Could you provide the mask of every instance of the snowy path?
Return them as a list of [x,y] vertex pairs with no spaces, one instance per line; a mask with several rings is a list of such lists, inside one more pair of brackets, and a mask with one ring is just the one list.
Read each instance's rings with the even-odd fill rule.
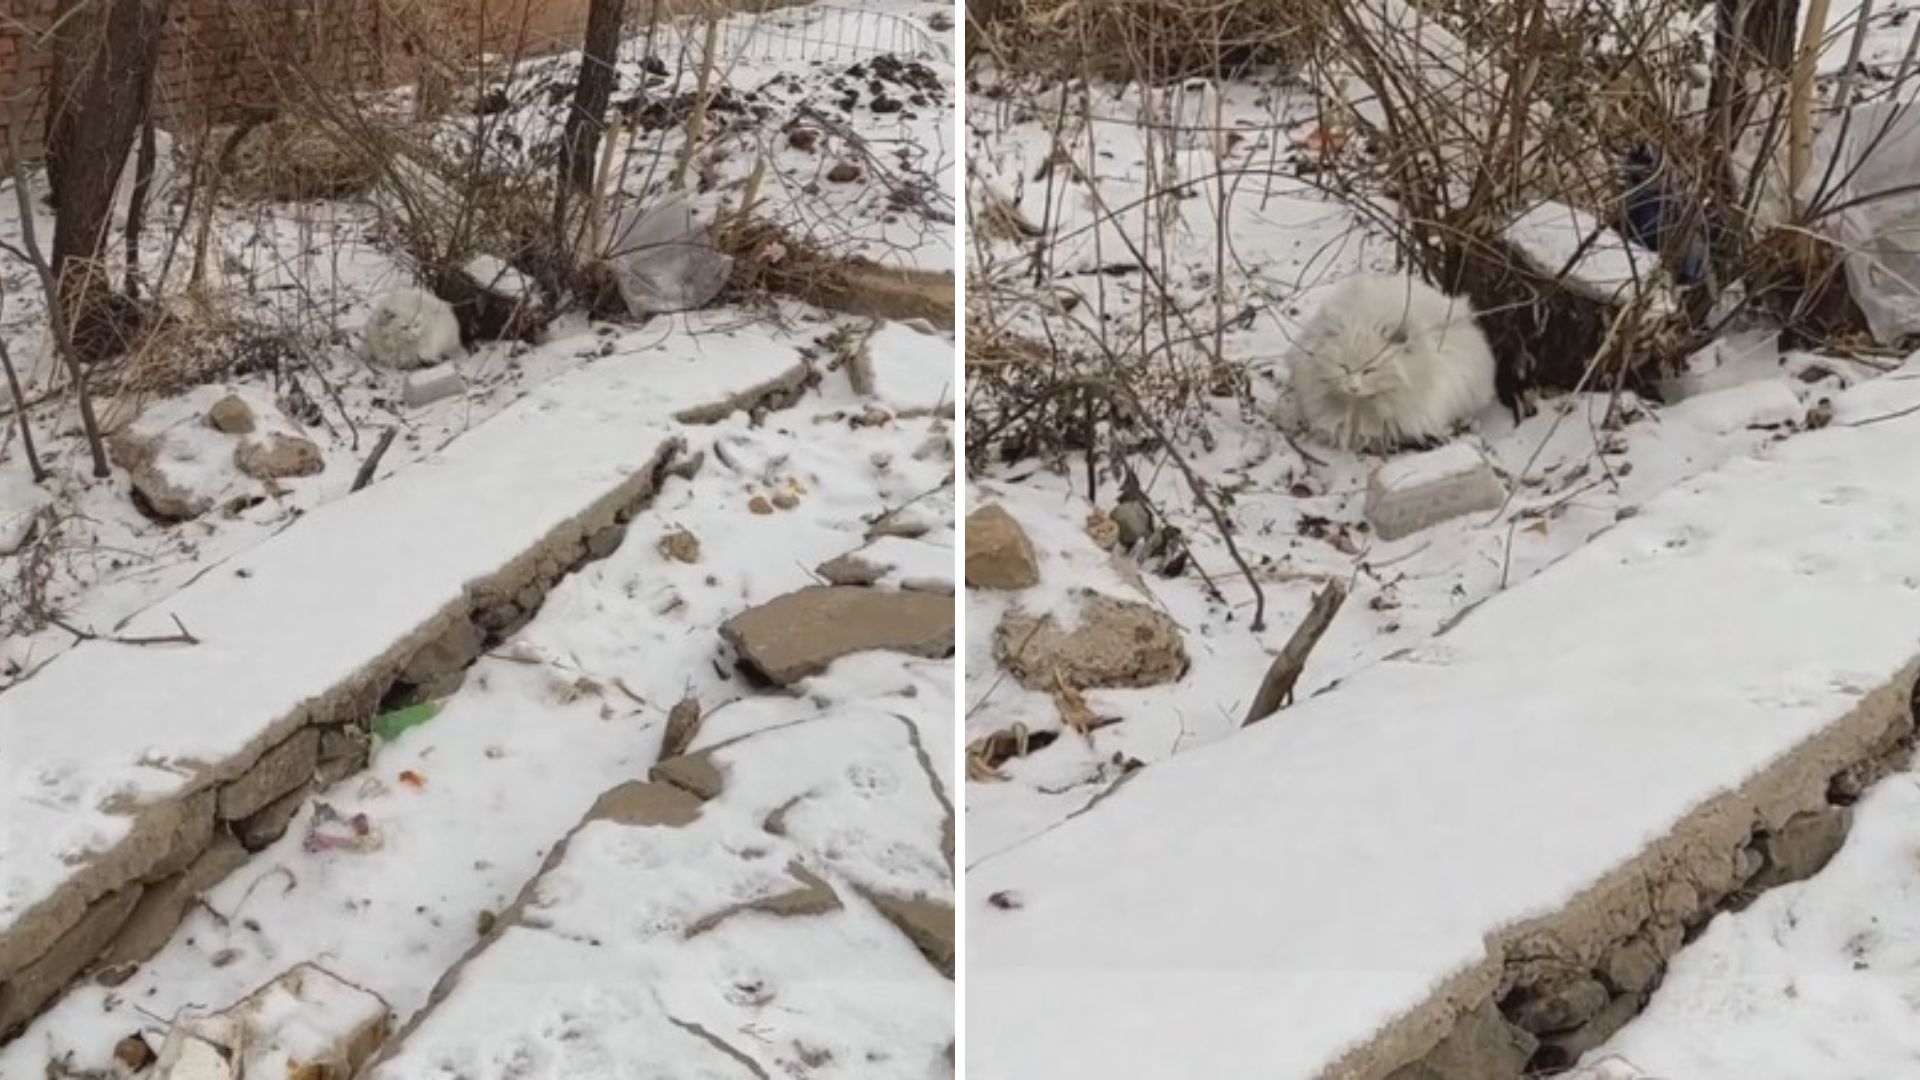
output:
[[[1566,963],[1599,963],[1604,940],[1656,934],[1745,880],[1737,853],[1754,827],[1818,808],[1828,779],[1904,715],[1919,627],[1920,555],[1907,540],[1920,519],[1913,418],[1883,420],[1920,400],[1910,369],[1841,397],[1833,425],[1686,482],[1528,583],[1495,597],[1448,634],[1355,676],[1260,727],[1147,769],[1088,814],[970,868],[970,1025],[996,1034],[969,1047],[975,1077],[1211,1075],[1315,1076],[1344,1058],[1368,1076],[1420,1055],[1445,1028],[1446,1013],[1486,998],[1502,980],[1501,932],[1533,918],[1565,939]],[[1685,824],[1684,846],[1662,842]]]
[[[709,428],[663,423],[672,378],[636,376],[672,358],[672,342],[663,350],[607,359],[539,395],[528,411],[571,430],[561,441],[592,448],[593,432],[565,403],[585,401],[625,432],[601,457],[677,431],[706,462],[691,482],[670,478],[611,555],[561,580],[532,622],[479,661],[431,721],[378,748],[369,769],[304,802],[286,836],[211,891],[161,953],[116,987],[84,984],[0,1053],[0,1075],[39,1075],[51,1061],[100,1068],[117,1040],[137,1030],[158,1031],[178,1008],[221,1006],[294,963],[310,959],[385,996],[403,1022],[426,1001],[429,990],[533,875],[550,848],[606,789],[644,776],[657,757],[667,709],[691,691],[710,713],[696,747],[816,715],[834,701],[853,709],[868,701],[914,720],[933,762],[951,761],[952,663],[877,653],[850,656],[791,696],[753,691],[731,670],[715,632],[722,619],[813,580],[809,567],[860,547],[868,520],[891,508],[930,531],[919,541],[950,578],[953,510],[943,420],[874,420],[875,401],[852,396],[838,375],[795,407],[754,428],[743,413]],[[796,361],[801,340],[745,329],[733,337],[731,354],[761,373]],[[935,340],[909,335],[876,337],[876,365],[914,370],[941,352]],[[308,839],[362,814],[374,838],[368,851],[315,849]],[[485,502],[517,528],[547,495],[532,483],[518,498]],[[446,469],[428,465],[368,490],[369,498],[417,473],[433,479],[419,498],[455,498]],[[697,563],[664,554],[660,538],[683,530],[698,539]],[[723,383],[710,340],[700,385],[710,391]],[[473,533],[441,523],[422,537],[431,546]],[[600,889],[632,898],[631,869]],[[205,696],[177,695],[187,723]],[[284,538],[322,528],[318,513]],[[330,588],[335,597],[366,591],[343,581]],[[85,647],[41,675],[86,655]],[[844,765],[816,751],[822,767]],[[488,490],[502,495],[503,473]],[[262,670],[261,683],[284,685]],[[922,1023],[919,1042],[935,1040]]]

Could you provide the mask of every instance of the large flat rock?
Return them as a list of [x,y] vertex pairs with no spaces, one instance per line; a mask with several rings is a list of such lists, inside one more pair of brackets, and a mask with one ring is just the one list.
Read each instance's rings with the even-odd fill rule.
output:
[[89,641],[0,698],[0,981],[41,955],[101,897],[145,876],[153,880],[185,864],[205,842],[211,800],[185,797],[219,785],[224,809],[279,796],[282,769],[254,771],[263,758],[302,768],[311,756],[301,728],[319,719],[370,711],[384,684],[414,654],[487,605],[538,602],[538,592],[648,494],[674,434],[673,413],[769,380],[795,363],[792,347],[744,336],[732,347],[682,355],[662,350],[608,357],[543,387],[433,457],[350,497],[320,507],[291,529],[213,570],[118,631],[125,636],[166,635],[185,625],[199,644],[137,647]]
[[1527,584],[1493,598],[1447,633],[1230,739],[1152,766],[1083,816],[974,867],[968,877],[969,1076],[985,1080],[1190,1076],[1379,1077],[1427,1053],[1461,1015],[1497,994],[1527,942],[1597,964],[1587,942],[1660,928],[1697,915],[1699,896],[1677,876],[1735,878],[1740,841],[1822,807],[1829,779],[1906,723],[1920,632],[1920,418],[1894,415],[1920,401],[1913,381],[1884,380],[1842,398],[1832,428],[1798,437],[1680,486]]

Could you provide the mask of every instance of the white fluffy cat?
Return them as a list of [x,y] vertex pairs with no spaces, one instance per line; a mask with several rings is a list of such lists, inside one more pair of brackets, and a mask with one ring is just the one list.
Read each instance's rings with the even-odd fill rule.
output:
[[371,312],[363,329],[361,342],[363,355],[372,363],[403,370],[433,365],[459,354],[461,348],[459,323],[451,306],[427,290],[414,287],[402,287],[391,290]]
[[1337,285],[1309,320],[1289,359],[1290,379],[1302,421],[1315,436],[1342,448],[1380,450],[1440,440],[1493,402],[1495,366],[1493,354],[1466,297],[1450,297],[1411,276],[1359,275]]

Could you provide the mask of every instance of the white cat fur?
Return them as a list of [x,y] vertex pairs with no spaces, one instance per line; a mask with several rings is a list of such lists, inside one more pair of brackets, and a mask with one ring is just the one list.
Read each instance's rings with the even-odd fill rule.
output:
[[362,337],[363,354],[373,363],[402,370],[433,365],[458,354],[461,348],[459,324],[451,306],[430,292],[420,288],[402,287],[390,291],[369,315]]
[[1450,297],[1415,278],[1402,275],[1359,275],[1337,285],[1308,322],[1290,357],[1289,370],[1299,415],[1313,435],[1341,448],[1382,450],[1444,438],[1493,402],[1495,360],[1466,297]]

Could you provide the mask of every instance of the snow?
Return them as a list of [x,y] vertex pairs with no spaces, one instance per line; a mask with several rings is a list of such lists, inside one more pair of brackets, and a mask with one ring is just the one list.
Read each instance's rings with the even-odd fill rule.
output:
[[1530,207],[1506,228],[1506,238],[1532,259],[1538,269],[1550,275],[1565,274],[1564,280],[1608,302],[1636,294],[1647,288],[1661,270],[1658,254],[1633,244],[1586,211],[1568,205],[1549,201]]
[[[385,428],[398,430],[375,479],[399,473],[453,442],[547,380],[617,345],[578,314],[564,316],[535,342],[479,342],[461,366],[467,393],[405,410],[403,374],[367,365],[357,354],[357,333],[381,295],[417,284],[391,219],[383,219],[384,195],[366,200],[223,204],[215,210],[207,289],[195,291],[186,321],[239,326],[160,358],[162,367],[209,365],[274,397],[323,451],[325,473],[176,527],[150,521],[131,507],[122,478],[92,479],[69,397],[57,394],[33,409],[55,501],[47,534],[21,562],[0,555],[0,689],[31,674],[76,641],[43,618],[48,610],[79,627],[111,628],[184,585],[203,570],[271,537],[314,508],[343,496]],[[715,95],[733,94],[732,109],[715,109],[696,166],[702,220],[736,202],[757,162],[767,164],[756,215],[835,256],[860,256],[888,266],[951,268],[956,171],[952,30],[933,31],[928,20],[952,8],[927,0],[859,0],[736,15],[719,23],[723,57],[714,70]],[[500,63],[488,72],[508,99],[508,111],[476,117],[461,104],[430,126],[448,160],[469,161],[480,138],[485,168],[519,185],[537,176],[565,118],[578,53],[560,53],[527,62],[511,77]],[[618,68],[621,104],[639,105],[693,92],[704,28],[692,20],[660,24],[649,62],[644,33],[624,44]],[[55,374],[37,280],[25,261],[0,252],[7,301],[0,322],[33,399]],[[617,146],[610,211],[658,196],[685,144],[682,125],[630,128]],[[142,265],[154,276],[167,261],[170,235],[198,224],[179,220],[194,145],[162,134],[162,183],[153,201]],[[866,81],[848,70],[890,56],[900,60],[930,104],[877,114]],[[673,338],[688,349],[768,312],[653,320],[645,340]],[[123,422],[157,395],[145,391],[97,401],[104,424]],[[870,178],[862,184],[829,185],[823,174],[843,156],[865,161]],[[30,202],[43,243],[53,234],[43,175],[34,172]],[[181,256],[152,290],[180,301],[190,259]],[[789,127],[817,127],[823,135],[812,152],[788,145]],[[16,202],[0,196],[0,237],[21,233]],[[477,255],[470,267],[490,279],[504,252]],[[0,433],[0,462],[19,467],[18,446]],[[909,92],[886,82],[896,100]],[[412,115],[403,91],[398,112]]]
[[[1149,767],[1091,813],[969,865],[969,1028],[994,1034],[970,1043],[970,1075],[981,1077],[1151,1075],[1313,1076],[1463,969],[1483,961],[1487,933],[1562,905],[1714,795],[1730,790],[1839,717],[1908,662],[1920,633],[1920,556],[1906,540],[1920,518],[1912,419],[1807,433],[1677,486],[1526,585],[1495,596],[1443,637],[1374,666],[1252,730]],[[1870,387],[1874,407],[1920,403],[1913,386],[1889,382]],[[1013,911],[986,902],[1003,890],[1021,898]]]
[[1762,379],[1696,395],[1674,406],[1665,413],[1666,419],[1692,424],[1712,434],[1728,434],[1743,428],[1797,423],[1805,417],[1805,406],[1787,383],[1778,379]]
[[26,543],[41,515],[52,502],[52,497],[34,483],[32,478],[23,467],[0,471],[0,555],[9,555],[17,551]]
[[949,410],[956,398],[951,351],[943,337],[918,331],[900,324],[891,324],[877,331],[871,357],[874,395],[880,401],[897,410]]
[[[0,727],[8,747],[3,815],[12,831],[45,838],[45,843],[0,851],[0,916],[9,922],[52,893],[76,859],[118,843],[132,822],[98,809],[112,797],[160,800],[184,789],[189,779],[170,763],[230,758],[460,599],[464,587],[532,549],[543,537],[628,481],[671,436],[659,418],[713,397],[715,386],[752,387],[796,362],[792,349],[764,339],[704,358],[658,345],[615,356],[544,388],[434,459],[348,499],[319,508],[283,536],[248,553],[237,571],[210,575],[128,624],[127,635],[166,635],[179,620],[202,642],[189,648],[127,648],[99,642],[62,658],[0,698]],[[375,591],[361,585],[375,573],[384,585]]]
[[[831,370],[792,407],[693,427],[671,417],[791,371],[822,336],[869,328],[777,298],[612,327],[565,315],[534,342],[481,342],[457,365],[466,393],[405,408],[406,375],[364,364],[353,338],[383,293],[413,284],[375,200],[218,208],[207,304],[286,339],[220,380],[285,414],[320,448],[328,468],[225,513],[160,527],[131,508],[123,475],[95,482],[63,401],[38,406],[56,534],[0,566],[0,815],[9,836],[40,838],[0,848],[4,923],[64,872],[60,856],[113,842],[126,823],[92,810],[107,795],[159,796],[183,784],[168,762],[230,752],[455,597],[463,584],[613,488],[671,437],[704,463],[692,479],[670,477],[615,551],[560,581],[534,621],[480,659],[428,722],[376,747],[369,769],[307,799],[284,837],[208,893],[165,949],[117,985],[79,984],[0,1054],[0,1076],[108,1069],[115,1042],[136,1030],[156,1047],[175,1013],[232,1003],[294,964],[310,960],[382,995],[404,1025],[603,790],[647,775],[672,704],[692,693],[706,712],[697,747],[765,733],[789,768],[742,763],[768,784],[811,793],[786,840],[763,831],[761,780],[728,792],[742,807],[711,806],[682,843],[622,841],[597,825],[580,835],[548,906],[606,948],[517,926],[479,957],[418,1036],[515,1074],[535,1060],[571,1076],[738,1076],[742,1066],[683,1019],[787,1074],[926,1077],[940,1073],[953,1032],[953,988],[854,887],[858,881],[952,895],[929,772],[954,792],[953,664],[881,653],[849,657],[785,694],[748,687],[716,631],[733,614],[813,582],[810,567],[868,546],[867,526],[886,515],[926,527],[920,540],[875,542],[891,569],[876,588],[951,586],[955,524],[949,407],[923,414],[854,392]],[[954,178],[951,31],[931,31],[923,16],[950,8],[917,0],[878,0],[727,18],[714,83],[747,106],[713,113],[712,139],[693,160],[702,221],[734,203],[758,161],[768,166],[756,214],[832,254],[915,268],[951,266]],[[724,898],[773,849],[828,879],[844,908],[814,919],[735,916],[691,942],[636,932],[636,899]],[[557,131],[578,54],[534,61],[506,82],[516,106],[489,121],[489,165],[540,152]],[[678,124],[622,136],[611,212],[656,198],[684,137]],[[903,399],[921,396],[932,361],[950,379],[953,338],[881,326],[870,344]],[[621,92],[686,94],[702,30],[663,23],[654,52],[679,74],[649,76],[639,38],[622,49]],[[10,304],[2,324],[15,356],[50,373],[29,270],[0,256]],[[928,103],[881,114],[853,67],[895,57]],[[37,616],[104,633],[172,632],[176,614],[203,644],[148,648],[82,643]],[[166,389],[101,400],[103,417],[187,408]],[[348,491],[383,430],[399,432],[368,489]],[[668,559],[657,540],[685,528],[702,541],[698,563]],[[844,156],[867,165],[866,182],[829,186],[820,174]],[[434,122],[463,151],[477,121],[461,109]],[[484,254],[468,270],[508,292],[525,285]],[[787,129],[806,121],[823,131],[813,152],[788,145]],[[310,844],[359,819],[368,831],[355,845]],[[753,497],[775,490],[793,497],[772,515],[753,513]],[[152,234],[176,227],[177,200],[159,199]],[[17,444],[0,437],[0,476],[19,468]],[[0,236],[19,233],[10,198],[0,200]],[[840,815],[886,807],[872,828]],[[835,750],[866,755],[852,777]],[[759,1001],[760,969],[781,995]]]
[[[938,831],[925,777],[889,773],[902,759],[902,719],[871,712],[802,720],[730,747],[726,792],[687,827],[631,827],[596,821],[573,836],[559,865],[540,879],[524,920],[461,971],[452,993],[370,1080],[433,1078],[448,1060],[475,1077],[510,1076],[513,1062],[529,1059],[561,1076],[621,1080],[633,1076],[735,1075],[689,1026],[729,1041],[769,1073],[806,1060],[810,1076],[930,1078],[953,1033],[951,986],[844,884],[836,888],[843,907],[823,914],[780,916],[748,912],[713,920],[720,912],[795,889],[790,864],[815,862],[862,885],[885,887],[904,870],[858,866],[868,854],[925,854]],[[924,887],[943,890],[950,884],[943,864],[906,877]],[[761,820],[787,806],[780,837],[760,828]],[[853,842],[843,832],[879,826],[882,836]],[[529,986],[540,986],[539,1006],[529,1011],[523,998]],[[896,816],[910,803],[924,811],[916,823]],[[888,824],[918,826],[889,837]],[[639,894],[619,885],[644,880]]]
[[[837,881],[841,861],[868,880],[933,885],[939,845],[927,804],[902,802],[927,783],[901,753],[909,720],[948,791],[952,791],[952,664],[877,653],[846,658],[790,696],[753,693],[723,666],[715,627],[745,607],[810,583],[809,566],[860,547],[868,519],[907,506],[933,529],[921,542],[952,552],[955,515],[945,456],[918,454],[946,422],[934,417],[856,426],[863,401],[833,385],[756,428],[745,415],[684,433],[707,461],[693,481],[670,480],[612,555],[561,581],[530,625],[482,659],[432,720],[378,749],[371,767],[303,807],[288,835],[206,896],[214,911],[246,914],[225,926],[197,911],[167,949],[117,990],[83,985],[0,1055],[0,1076],[29,1071],[70,1050],[78,1062],[99,1061],[137,1019],[124,1011],[130,1001],[163,1018],[184,1002],[227,1002],[296,960],[312,958],[388,999],[402,1024],[422,1007],[435,980],[473,943],[481,911],[499,912],[602,789],[643,776],[656,755],[667,709],[691,688],[709,713],[696,748],[779,728],[778,755],[745,761],[731,834],[757,833],[760,813],[805,789],[817,800],[795,814],[794,851],[865,836],[839,863],[822,853],[806,857]],[[430,577],[452,577],[446,556],[494,542],[473,515],[496,514],[517,533],[562,489],[614,478],[617,462],[645,456],[688,384],[716,390],[726,369],[763,373],[796,355],[808,336],[741,328],[722,349],[694,349],[684,339],[600,360],[476,430],[447,453],[315,514],[243,560],[260,584],[282,543],[385,543],[417,534],[419,548],[440,553]],[[616,953],[548,939],[535,946],[516,930],[465,976],[482,987],[497,964],[509,979],[465,998],[437,1023],[460,1047],[477,1048],[479,1031],[529,1043],[540,1060],[596,1047],[639,1066],[672,1048],[670,1075],[699,1075],[700,1043],[660,1021],[648,994],[630,1002],[622,972],[644,943],[636,938]],[[765,939],[644,961],[704,1001],[715,971],[748,970],[773,946],[796,958],[782,983],[818,1007],[813,1037],[930,1040],[936,1008],[951,1038],[951,987],[872,915],[845,915],[819,937],[799,927],[770,929]],[[351,539],[355,504],[381,496],[388,517],[423,499],[422,514],[459,494],[459,462],[498,464],[466,444],[549,455],[545,485],[531,483],[540,466],[484,469],[484,507],[426,527]],[[321,802],[343,819],[366,813],[378,842],[362,853],[302,849]],[[632,926],[638,887],[626,875],[592,889],[600,908],[572,907],[610,943]],[[878,803],[854,794],[845,753],[890,762]],[[791,480],[805,493],[793,510],[761,517],[746,508],[754,491]],[[701,562],[684,565],[658,552],[658,537],[680,527],[700,537]],[[815,968],[896,977],[884,993],[817,982]],[[377,591],[330,581],[373,604],[425,584],[383,574]],[[0,698],[2,710],[89,653],[87,645]],[[708,896],[721,884],[689,857],[675,872],[694,895]],[[897,1021],[854,1005],[903,992],[914,1003]],[[170,705],[183,717],[205,714],[206,694],[185,685]],[[898,808],[869,827],[839,812],[872,805]],[[572,481],[553,460],[604,460]],[[542,1009],[528,1013],[525,986],[565,980],[541,992]],[[341,643],[351,643],[350,610],[330,618]],[[278,693],[297,699],[297,686],[262,672]],[[920,854],[900,862],[900,843],[911,834]],[[259,640],[246,653],[265,666]],[[194,655],[179,649],[165,671]],[[8,859],[39,858],[21,846]],[[513,1025],[487,1011],[507,1008]]]
[[1376,475],[1381,488],[1394,492],[1423,487],[1476,473],[1485,467],[1484,459],[1472,446],[1465,443],[1454,443],[1439,449],[1399,457],[1382,466]]

